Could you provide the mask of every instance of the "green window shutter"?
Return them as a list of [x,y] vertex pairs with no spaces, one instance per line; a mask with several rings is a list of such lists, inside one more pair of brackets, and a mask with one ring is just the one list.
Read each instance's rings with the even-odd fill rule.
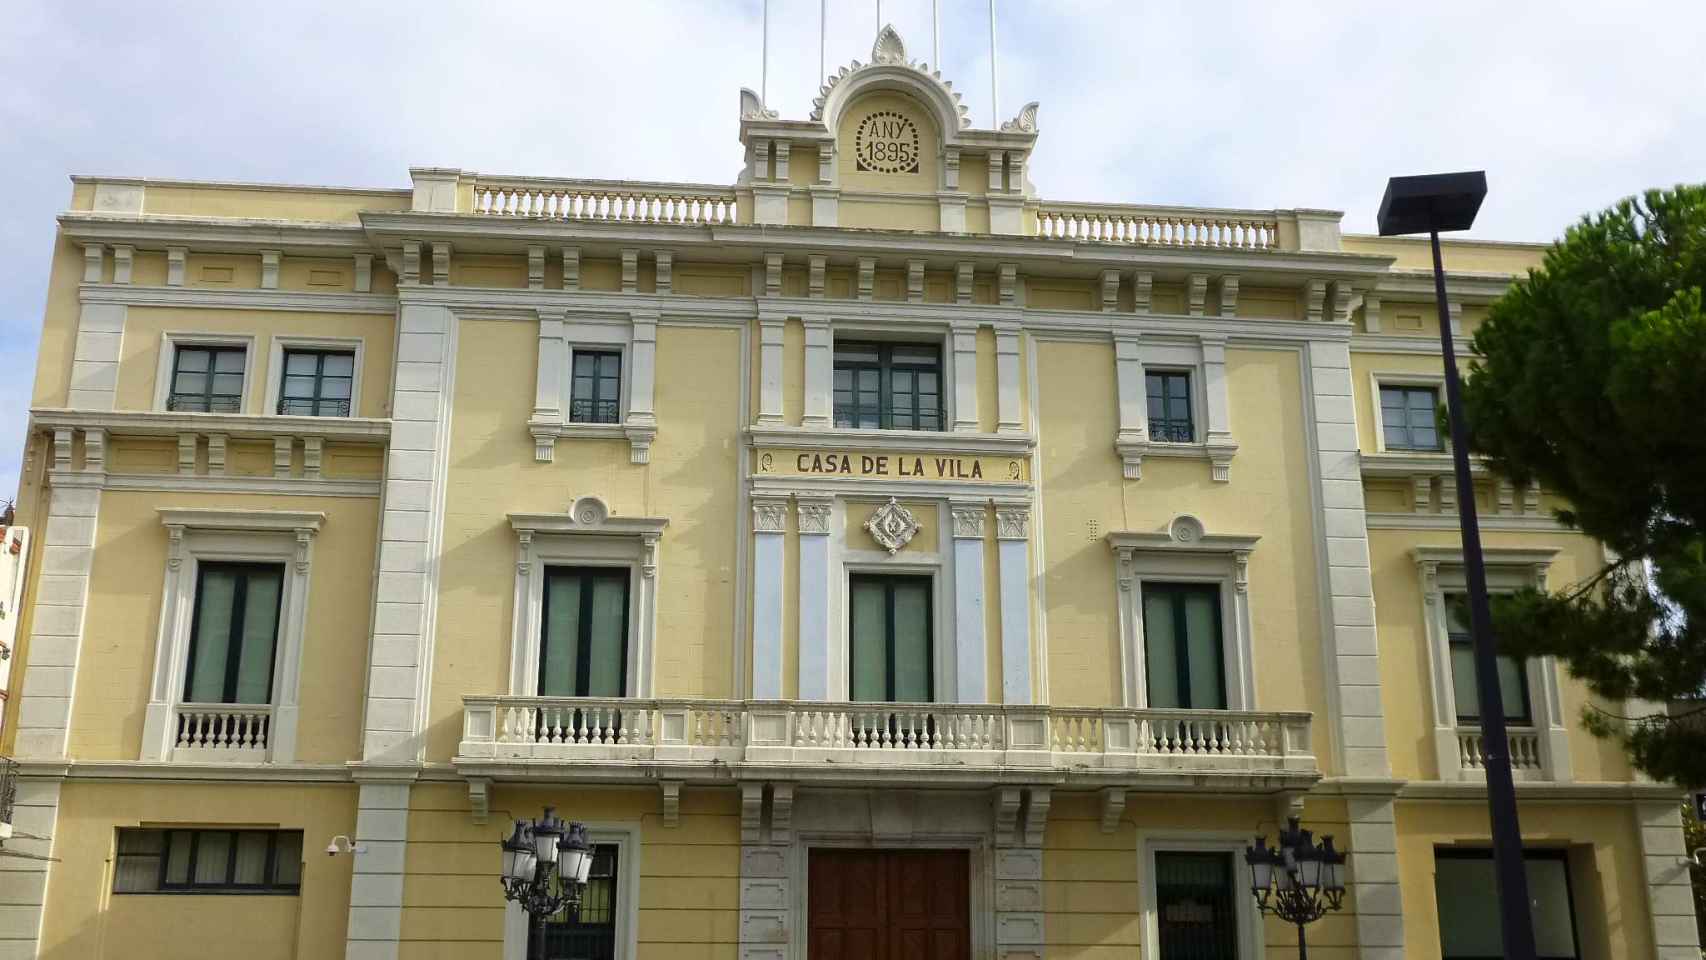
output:
[[860,575],[851,578],[851,648],[850,693],[854,701],[883,702],[932,702],[933,694],[932,586],[929,577]]
[[1219,589],[1215,584],[1146,583],[1142,585],[1147,684],[1150,707],[1162,708],[1226,709],[1226,694]]
[[604,568],[549,567],[545,577],[538,690],[541,696],[625,697],[628,610],[628,573],[625,569]]
[[855,577],[852,582],[851,624],[852,640],[851,699],[858,701],[880,701],[888,699],[887,680],[887,604],[885,586],[880,580]]
[[282,589],[283,567],[278,565],[206,563],[199,568],[184,698],[187,702],[264,704],[270,701]]

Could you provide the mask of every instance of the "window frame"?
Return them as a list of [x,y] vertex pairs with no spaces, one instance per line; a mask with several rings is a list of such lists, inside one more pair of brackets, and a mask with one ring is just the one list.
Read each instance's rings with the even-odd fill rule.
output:
[[[1198,405],[1196,395],[1198,388],[1196,370],[1184,367],[1161,365],[1144,368],[1145,427],[1151,442],[1162,444],[1195,444],[1200,442],[1201,436],[1198,421]],[[1171,401],[1165,387],[1167,380],[1174,378],[1184,378],[1186,388],[1184,400],[1185,410],[1184,422],[1190,434],[1186,439],[1180,439],[1158,435],[1155,421],[1149,414],[1149,387],[1152,378],[1159,379],[1163,385],[1163,424],[1175,424],[1178,418],[1166,416]]]
[[[180,895],[300,896],[302,884],[300,877],[306,866],[305,830],[284,828],[220,827],[139,827],[117,827],[114,832],[114,874],[110,892],[116,896]],[[121,857],[147,855],[118,853],[121,836],[126,831],[157,833],[161,838],[156,887],[149,890],[120,890],[118,862]],[[244,834],[265,834],[269,840],[264,874],[274,881],[258,884],[237,883],[235,876],[239,837]],[[199,883],[195,881],[197,854],[202,836],[208,834],[227,834],[230,838],[225,878],[222,883]],[[280,835],[293,834],[299,836],[299,879],[293,884],[276,882]],[[188,864],[186,870],[187,882],[173,883],[167,880],[174,834],[188,834],[191,838]]]
[[169,410],[178,353],[181,348],[222,350],[231,349],[244,349],[243,379],[238,409],[233,411],[213,411],[214,414],[247,414],[253,412],[257,340],[256,336],[197,332],[166,331],[161,334],[161,343],[157,359],[153,407],[154,411],[189,414],[202,412]]
[[1156,854],[1166,852],[1227,854],[1233,861],[1233,903],[1238,925],[1238,960],[1254,960],[1265,956],[1264,925],[1246,885],[1240,880],[1248,875],[1242,867],[1242,855],[1249,842],[1248,836],[1227,831],[1140,831],[1137,837],[1139,885],[1141,899],[1139,914],[1143,931],[1139,939],[1142,960],[1160,960]]
[[[617,345],[594,346],[586,344],[572,344],[569,351],[564,424],[573,427],[618,427],[626,420],[628,383],[631,377],[626,367],[626,350]],[[594,366],[593,383],[594,395],[589,402],[595,405],[595,416],[590,419],[576,419],[575,414],[575,388],[578,377],[575,367],[581,357],[593,358]],[[617,391],[616,406],[611,419],[599,419],[596,415],[596,405],[602,402],[597,397],[597,385],[604,378],[599,368],[601,360],[614,358],[617,368]]]
[[[353,352],[353,370],[348,418],[362,417],[361,395],[365,354],[365,338],[273,336],[269,344],[266,395],[269,413],[276,415],[283,398],[284,356],[289,351]],[[289,416],[310,416],[306,414],[281,414]]]
[[[167,547],[161,610],[140,757],[144,761],[174,760],[178,708],[183,705],[200,564],[207,562],[284,564],[269,705],[272,710],[265,763],[294,761],[301,678],[301,661],[308,612],[314,542],[326,516],[321,512],[170,507],[158,509]],[[253,763],[255,756],[228,757],[230,762]],[[197,762],[212,758],[199,755]]]
[[1381,442],[1385,450],[1396,452],[1435,453],[1445,453],[1446,434],[1438,428],[1437,422],[1432,425],[1435,439],[1435,446],[1421,446],[1414,441],[1415,425],[1410,423],[1407,414],[1401,428],[1405,435],[1405,443],[1397,446],[1392,445],[1387,433],[1385,394],[1389,391],[1396,391],[1403,399],[1403,408],[1408,415],[1410,408],[1410,397],[1414,394],[1427,393],[1433,400],[1430,410],[1436,417],[1440,403],[1439,388],[1429,385],[1384,382],[1377,385],[1376,402],[1380,409]]
[[[1522,852],[1525,868],[1528,860],[1558,861],[1563,865],[1566,895],[1570,913],[1572,938],[1575,950],[1572,957],[1562,958],[1550,955],[1539,958],[1541,960],[1582,960],[1583,954],[1581,928],[1576,901],[1575,883],[1570,866],[1569,849],[1546,847],[1525,847]],[[1437,863],[1440,859],[1493,861],[1493,850],[1489,847],[1435,845],[1433,849],[1436,865],[1434,873],[1437,879]],[[1454,956],[1450,960],[1500,960],[1499,956]],[[1439,907],[1436,895],[1435,912],[1436,930],[1440,924]],[[1444,944],[1440,943],[1440,954],[1444,957]]]
[[241,644],[240,630],[243,622],[234,612],[247,613],[248,577],[244,578],[242,591],[235,595],[229,635],[224,639],[227,645],[227,665],[221,700],[189,700],[198,645],[202,641],[200,634],[203,586],[209,568],[241,570],[247,573],[276,570],[279,576],[279,592],[274,618],[272,653],[268,667],[267,699],[264,703],[270,705],[276,700],[279,662],[280,636],[283,623],[286,584],[289,575],[286,563],[279,561],[244,561],[201,559],[195,561],[195,581],[191,589],[191,620],[184,658],[184,680],[178,702],[239,705],[247,702],[222,698],[235,696],[236,668],[241,659],[232,657],[232,648]]
[[1450,437],[1447,432],[1439,432],[1439,446],[1433,449],[1405,447],[1388,447],[1385,438],[1385,420],[1382,401],[1383,388],[1420,389],[1431,389],[1435,391],[1436,405],[1443,403],[1444,379],[1442,374],[1417,373],[1398,371],[1376,371],[1369,374],[1371,418],[1375,452],[1424,457],[1431,456],[1435,457],[1452,452]]
[[[851,330],[835,330],[830,343],[830,376],[828,385],[829,429],[856,431],[885,430],[911,434],[951,433],[953,412],[950,406],[953,387],[948,370],[951,351],[941,336],[912,338],[889,331]],[[937,378],[936,428],[893,426],[892,380],[895,367],[892,355],[895,347],[928,347],[936,353],[934,372]],[[842,347],[874,347],[878,354],[877,362],[847,362],[854,369],[876,369],[879,377],[877,400],[877,426],[839,425],[838,420],[835,382],[836,374],[845,368],[838,354]],[[925,365],[907,363],[902,366],[915,375],[926,370]],[[918,390],[912,390],[914,421],[919,417]]]
[[[1139,611],[1144,620],[1142,627],[1145,643],[1146,663],[1150,626],[1147,620],[1148,603],[1151,593],[1172,595],[1175,631],[1173,641],[1177,678],[1181,699],[1190,700],[1192,672],[1189,662],[1189,634],[1183,614],[1184,599],[1188,593],[1214,593],[1213,603],[1216,659],[1213,670],[1219,675],[1222,704],[1218,706],[1198,706],[1189,702],[1176,709],[1201,710],[1229,709],[1231,698],[1228,692],[1227,657],[1225,623],[1225,604],[1221,582],[1214,580],[1175,580],[1147,577],[1141,581]],[[1152,707],[1153,689],[1150,685],[1151,671],[1145,670],[1145,699]]]
[[[535,668],[534,696],[548,696],[539,689],[544,680],[544,661],[547,651],[545,631],[550,621],[551,571],[571,571],[586,576],[620,570],[622,575],[624,596],[621,636],[622,653],[619,685],[625,693],[629,690],[630,648],[632,638],[631,619],[633,612],[633,570],[629,566],[613,565],[545,563],[541,595],[540,632],[538,648],[539,662]],[[589,679],[592,623],[589,613],[593,593],[583,587],[579,598],[580,612],[577,622],[577,636],[574,640],[577,688],[585,688]],[[583,697],[603,696],[582,692],[578,689],[573,693],[560,696]]]
[[[1452,631],[1450,627],[1449,605],[1452,597],[1462,597],[1466,606],[1468,602],[1467,592],[1453,589],[1442,590],[1443,617],[1447,639],[1447,651],[1446,664],[1455,692],[1455,660],[1450,655],[1456,648],[1466,648],[1473,652],[1473,636],[1471,632]],[[1515,661],[1521,682],[1522,703],[1520,715],[1512,715],[1510,703],[1505,704],[1507,726],[1529,728],[1534,725],[1534,715],[1529,662],[1527,658]],[[1458,728],[1483,725],[1480,716],[1469,716],[1465,714],[1461,703],[1454,703]],[[1508,658],[1508,654],[1498,653],[1496,659]]]
[[[926,664],[925,684],[931,695],[930,703],[938,702],[937,636],[938,600],[937,577],[931,573],[912,571],[901,572],[886,570],[880,572],[850,567],[846,574],[847,608],[847,643],[845,653],[847,668],[847,702],[886,703],[914,702],[893,700],[896,680],[894,632],[894,606],[893,583],[907,581],[923,585],[930,604],[925,620]],[[853,697],[853,645],[855,641],[853,592],[854,584],[858,580],[883,583],[885,587],[885,688],[888,699],[873,701],[855,701]]]

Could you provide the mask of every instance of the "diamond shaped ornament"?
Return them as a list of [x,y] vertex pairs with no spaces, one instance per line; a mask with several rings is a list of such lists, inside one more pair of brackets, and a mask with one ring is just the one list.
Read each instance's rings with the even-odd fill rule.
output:
[[890,498],[887,502],[876,510],[865,523],[864,527],[875,541],[893,555],[906,546],[921,528],[917,518],[894,498]]

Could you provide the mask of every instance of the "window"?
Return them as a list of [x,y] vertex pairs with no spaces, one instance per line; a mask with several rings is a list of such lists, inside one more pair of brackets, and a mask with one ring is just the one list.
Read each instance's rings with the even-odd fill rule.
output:
[[545,574],[542,617],[543,624],[538,689],[540,696],[621,697],[626,694],[628,595],[629,577],[626,569],[591,567],[549,567]]
[[1156,851],[1155,856],[1155,890],[1158,955],[1161,960],[1237,960],[1240,927],[1236,909],[1233,854],[1213,852]]
[[858,575],[850,577],[851,700],[874,702],[931,702],[933,698],[933,667],[930,578],[920,576]]
[[[1475,664],[1467,594],[1450,593],[1445,595],[1445,610],[1452,684],[1458,724],[1479,725],[1480,719]],[[1533,722],[1525,662],[1500,653],[1496,658],[1506,722],[1525,727]]]
[[569,421],[577,423],[617,424],[620,420],[620,391],[622,354],[618,351],[590,351],[574,350],[573,355],[573,367]]
[[1148,706],[1162,708],[1226,709],[1219,587],[1213,584],[1158,583],[1145,581],[1142,586],[1143,618],[1147,672]]
[[1435,388],[1424,386],[1382,386],[1380,390],[1381,418],[1385,448],[1392,450],[1439,451],[1442,447],[1437,427],[1436,411],[1438,402]]
[[241,412],[244,375],[246,363],[246,348],[240,347],[177,346],[175,352],[167,409],[182,412]]
[[279,414],[315,416],[350,416],[355,361],[353,351],[340,351],[291,349],[283,352],[284,369],[277,410]]
[[[549,960],[615,960],[616,943],[619,849],[617,844],[595,844],[592,868],[578,908],[568,908],[547,920],[544,927],[545,957]],[[536,929],[529,923],[528,956],[534,956]]]
[[[1436,893],[1442,957],[1446,960],[1491,960],[1502,956],[1498,898],[1492,853],[1489,849],[1436,848]],[[1566,850],[1524,850],[1524,856],[1531,903],[1536,956],[1545,960],[1575,960],[1580,956]]]
[[1149,432],[1152,440],[1163,442],[1189,443],[1195,441],[1191,404],[1189,373],[1181,371],[1154,371],[1145,373],[1147,395]]
[[283,579],[283,565],[270,564],[212,562],[199,564],[187,661],[184,700],[190,703],[234,703],[257,704],[270,702]]
[[834,356],[833,395],[835,427],[938,431],[943,427],[940,347],[929,344],[836,342]]
[[114,893],[296,894],[301,888],[303,832],[294,830],[204,830],[120,828],[118,832],[114,880]]

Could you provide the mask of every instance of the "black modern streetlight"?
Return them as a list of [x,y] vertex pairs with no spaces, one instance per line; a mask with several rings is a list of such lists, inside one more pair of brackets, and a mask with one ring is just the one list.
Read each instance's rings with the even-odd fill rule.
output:
[[1296,926],[1300,960],[1307,960],[1305,926],[1342,907],[1344,892],[1344,855],[1334,849],[1332,836],[1324,836],[1320,844],[1314,843],[1313,832],[1300,827],[1298,818],[1292,816],[1279,834],[1277,847],[1268,847],[1266,836],[1256,836],[1254,845],[1246,848],[1245,858],[1251,873],[1251,890],[1261,913],[1273,915]]
[[1509,960],[1534,960],[1535,948],[1503,704],[1496,663],[1496,643],[1492,632],[1482,547],[1468,456],[1468,446],[1439,239],[1439,232],[1469,229],[1487,192],[1484,171],[1467,172],[1390,178],[1378,215],[1379,234],[1385,236],[1427,233],[1431,241],[1435,288],[1458,507],[1469,596],[1478,703],[1485,744],[1484,761],[1505,956]]
[[506,900],[516,901],[530,916],[532,934],[532,953],[537,960],[545,959],[545,921],[566,907],[578,905],[592,865],[593,853],[583,825],[556,818],[553,807],[546,807],[541,817],[533,821],[516,820],[512,837],[502,841],[502,882]]

